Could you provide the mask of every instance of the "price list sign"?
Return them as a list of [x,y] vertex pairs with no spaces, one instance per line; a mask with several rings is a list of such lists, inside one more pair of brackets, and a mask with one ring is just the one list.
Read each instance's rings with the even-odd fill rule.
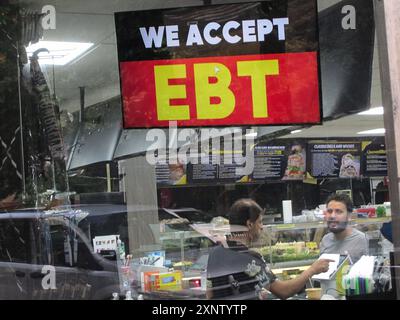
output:
[[361,142],[319,142],[311,143],[308,144],[308,149],[311,174],[314,177],[327,177],[352,178],[360,176]]

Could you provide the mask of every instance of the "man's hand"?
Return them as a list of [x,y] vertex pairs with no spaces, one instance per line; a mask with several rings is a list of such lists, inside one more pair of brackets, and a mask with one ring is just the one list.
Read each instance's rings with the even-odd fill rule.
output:
[[317,260],[311,265],[310,270],[312,274],[313,275],[325,272],[327,272],[329,268],[329,262],[333,262],[335,260],[327,259],[320,259],[318,260]]

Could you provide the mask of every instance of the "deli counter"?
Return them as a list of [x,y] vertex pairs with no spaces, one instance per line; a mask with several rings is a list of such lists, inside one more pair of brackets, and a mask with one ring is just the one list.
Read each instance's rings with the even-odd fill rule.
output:
[[[133,212],[124,205],[81,205],[76,207],[53,210],[8,212],[0,214],[0,239],[2,245],[0,267],[3,278],[0,294],[3,299],[14,299],[20,297],[20,286],[25,299],[227,299],[231,300],[252,299],[277,299],[272,294],[261,294],[255,290],[254,279],[248,277],[246,268],[251,264],[251,259],[243,265],[236,261],[233,250],[221,250],[224,239],[232,231],[224,217],[216,217],[209,223],[192,223],[183,219],[164,219],[153,223],[141,225],[140,234],[132,233],[128,227],[128,220],[140,214],[149,215],[149,211],[142,209]],[[277,223],[265,224],[259,240],[251,249],[261,255],[277,277],[283,280],[295,277],[320,257],[319,244],[326,231],[324,220],[316,220],[289,224]],[[372,289],[383,292],[391,287],[380,287],[381,280],[390,277],[390,244],[381,234],[380,229],[383,223],[390,221],[390,217],[368,218],[355,218],[350,222],[354,227],[366,233],[369,240],[370,254],[381,268]],[[28,281],[19,281],[19,275],[32,274]],[[305,290],[292,298],[305,299]],[[222,262],[226,263],[224,269],[217,266]],[[48,282],[45,287],[42,282],[45,276]],[[317,285],[310,282],[306,287]],[[51,277],[53,271],[57,276]]]
[[[142,252],[140,257],[133,258],[130,264],[130,269],[123,265],[122,270],[124,286],[120,287],[123,295],[128,291],[135,292],[136,296],[145,299],[245,299],[259,299],[260,297],[250,285],[241,285],[241,278],[245,284],[249,281],[242,276],[243,270],[236,270],[234,266],[223,275],[218,274],[218,282],[219,290],[213,290],[219,294],[210,296],[211,286],[215,286],[215,281],[211,282],[210,279],[213,275],[213,263],[210,258],[214,249],[222,243],[221,239],[229,233],[229,225],[222,218],[216,223],[187,225],[188,230],[176,230],[176,226],[161,226],[159,250]],[[258,243],[251,249],[261,254],[275,275],[282,280],[287,280],[295,277],[310,266],[320,256],[319,243],[327,231],[324,220],[286,224],[272,224],[264,225],[263,233]],[[369,241],[370,255],[375,263],[386,266],[384,273],[390,277],[390,267],[389,254],[391,249],[390,244],[380,233],[380,229],[383,223],[390,221],[390,217],[370,218],[354,218],[350,223],[355,228],[365,233]],[[305,290],[296,295],[292,299],[306,299]],[[385,289],[375,286],[371,292],[378,290],[390,290],[390,284],[385,284]],[[344,299],[346,294],[342,288],[342,295],[330,295],[336,299]],[[271,294],[265,294],[262,299],[277,299]],[[320,286],[319,282],[311,282],[306,287]],[[240,289],[236,290],[232,284],[237,282]]]

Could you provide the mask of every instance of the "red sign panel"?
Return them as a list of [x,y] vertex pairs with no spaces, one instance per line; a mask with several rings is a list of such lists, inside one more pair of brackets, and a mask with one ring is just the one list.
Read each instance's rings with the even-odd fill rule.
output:
[[170,121],[176,120],[179,126],[209,126],[278,124],[319,122],[320,114],[317,55],[315,51],[308,53],[294,53],[215,57],[188,59],[140,61],[122,62],[120,66],[121,76],[125,127],[168,127]]

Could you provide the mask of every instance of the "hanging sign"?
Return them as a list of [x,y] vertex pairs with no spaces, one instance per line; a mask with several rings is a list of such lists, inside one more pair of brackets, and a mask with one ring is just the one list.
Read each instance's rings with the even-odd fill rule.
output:
[[249,125],[282,124],[304,124],[321,123],[318,57],[317,16],[316,0],[277,0],[260,2],[116,13],[115,18],[124,120],[124,128],[168,127],[170,121],[177,121],[178,127]]
[[374,140],[370,141],[362,141],[362,175],[365,176],[379,176],[377,177],[387,176],[388,168],[386,147],[384,139],[375,138]]
[[361,142],[355,141],[343,142],[345,141],[323,141],[319,142],[317,141],[308,143],[308,148],[310,163],[311,176],[316,178],[327,177],[352,178],[356,178],[360,176]]

